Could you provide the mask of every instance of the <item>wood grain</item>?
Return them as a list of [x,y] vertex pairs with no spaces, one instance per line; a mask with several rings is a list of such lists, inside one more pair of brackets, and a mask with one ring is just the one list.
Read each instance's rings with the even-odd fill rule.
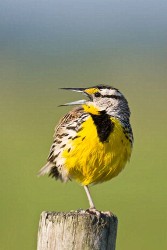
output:
[[109,212],[98,212],[100,211],[93,212],[82,210],[66,212],[42,212],[39,224],[37,250],[115,250],[116,239],[117,229],[117,217]]

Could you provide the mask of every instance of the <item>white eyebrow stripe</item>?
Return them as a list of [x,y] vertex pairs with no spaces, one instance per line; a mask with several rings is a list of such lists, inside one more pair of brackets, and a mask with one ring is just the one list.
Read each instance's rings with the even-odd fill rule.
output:
[[114,89],[103,89],[99,92],[101,92],[102,96],[106,96],[104,95],[109,96],[113,96],[111,95],[121,97],[122,95],[120,92]]

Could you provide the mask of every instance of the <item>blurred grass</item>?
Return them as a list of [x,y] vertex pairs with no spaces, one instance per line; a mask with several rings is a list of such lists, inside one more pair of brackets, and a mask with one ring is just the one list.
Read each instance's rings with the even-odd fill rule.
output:
[[[0,249],[5,250],[25,250],[36,249],[38,224],[40,213],[44,210],[68,211],[80,208],[88,208],[88,203],[83,188],[74,182],[63,184],[46,177],[36,178],[37,171],[45,164],[51,143],[54,127],[59,120],[69,109],[65,107],[57,108],[59,104],[80,99],[80,94],[57,90],[61,87],[81,87],[104,83],[113,85],[121,90],[127,98],[132,112],[131,120],[135,139],[133,154],[130,162],[122,173],[110,182],[95,186],[90,188],[98,210],[110,210],[118,216],[119,221],[117,245],[117,250],[154,250],[167,248],[167,198],[166,194],[167,184],[166,180],[167,172],[166,164],[167,160],[166,147],[167,102],[166,45],[164,27],[156,26],[155,20],[161,20],[153,18],[153,26],[144,19],[140,20],[140,8],[137,8],[137,18],[132,22],[123,19],[129,15],[123,15],[119,8],[115,8],[114,17],[110,15],[109,8],[99,5],[96,9],[101,11],[101,6],[106,15],[96,15],[94,20],[89,8],[87,12],[82,12],[82,5],[77,14],[82,16],[87,15],[88,19],[84,18],[77,22],[71,12],[69,24],[66,14],[58,15],[57,28],[50,26],[54,20],[43,19],[43,11],[38,22],[38,12],[32,17],[29,29],[27,19],[12,12],[14,24],[6,17],[1,24],[0,29],[4,21],[4,30],[10,27],[8,32],[3,31],[1,44],[0,71],[0,135],[1,139],[0,148],[1,155],[0,160],[0,199],[1,203],[0,210],[1,219],[0,228],[1,237],[0,244]],[[145,15],[151,9],[145,7]],[[162,8],[162,20],[163,22],[163,5],[157,5]],[[154,17],[159,16],[154,8]],[[67,19],[64,24],[64,15]],[[54,18],[54,8],[52,13]],[[41,19],[44,27],[40,23]],[[24,19],[25,23],[20,22]]]

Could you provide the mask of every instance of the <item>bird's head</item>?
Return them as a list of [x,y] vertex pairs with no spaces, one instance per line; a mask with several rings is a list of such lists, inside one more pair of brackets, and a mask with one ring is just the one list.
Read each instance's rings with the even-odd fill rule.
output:
[[117,89],[113,87],[104,85],[100,85],[96,86],[87,88],[62,88],[64,89],[82,93],[88,97],[88,100],[81,100],[64,104],[63,106],[76,105],[82,105],[85,111],[89,113],[98,114],[98,112],[103,111],[104,111],[109,115],[120,118],[120,117],[129,118],[130,114],[128,103],[123,94]]

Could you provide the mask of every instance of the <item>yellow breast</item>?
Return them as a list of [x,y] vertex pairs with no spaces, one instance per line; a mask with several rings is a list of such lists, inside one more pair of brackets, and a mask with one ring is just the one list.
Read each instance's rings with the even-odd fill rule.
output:
[[66,150],[62,153],[62,157],[65,158],[65,164],[64,166],[69,174],[69,177],[79,182],[83,185],[88,185],[92,183],[96,184],[102,182],[109,180],[119,174],[124,167],[127,161],[130,157],[132,148],[131,143],[125,135],[121,124],[117,118],[111,118],[112,123],[114,123],[114,127],[106,142],[100,142],[97,132],[96,127],[91,117],[89,117],[82,125],[82,129],[78,132],[77,137],[73,140],[71,140],[67,143],[71,144],[71,151]]

